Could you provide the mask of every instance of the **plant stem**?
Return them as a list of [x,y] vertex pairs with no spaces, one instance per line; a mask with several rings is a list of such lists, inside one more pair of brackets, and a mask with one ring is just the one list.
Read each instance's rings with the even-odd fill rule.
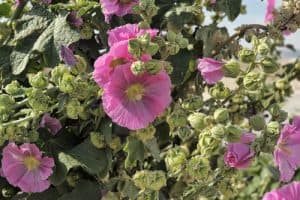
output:
[[5,123],[2,124],[1,127],[6,127],[15,125],[23,122],[28,121],[34,118],[32,117],[34,116],[30,116],[20,119],[12,121]]

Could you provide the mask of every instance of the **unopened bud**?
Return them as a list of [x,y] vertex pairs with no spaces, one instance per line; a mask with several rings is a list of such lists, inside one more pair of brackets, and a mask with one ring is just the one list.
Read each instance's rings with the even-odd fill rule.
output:
[[44,72],[38,72],[38,73],[34,75],[29,78],[29,82],[31,85],[32,86],[36,88],[41,89],[46,88],[48,85],[48,81],[47,77],[42,73]]
[[258,90],[262,86],[261,84],[262,78],[260,73],[256,72],[249,72],[249,73],[245,75],[243,82],[244,87],[249,90],[251,91]]
[[214,118],[217,122],[221,123],[226,122],[229,118],[229,114],[228,109],[224,108],[221,108],[217,109],[214,113]]
[[182,171],[183,168],[187,159],[188,152],[186,152],[186,150],[178,146],[169,150],[168,151],[166,156],[165,159],[166,166],[168,169],[172,174],[176,174]]
[[90,135],[90,140],[91,142],[95,147],[100,149],[105,147],[105,144],[104,135],[98,132],[91,132]]
[[202,130],[205,126],[205,124],[204,119],[206,115],[202,113],[193,113],[188,116],[188,120],[192,128],[196,129],[197,130]]
[[162,187],[166,186],[166,177],[164,172],[162,171],[155,171],[143,170],[135,173],[135,174],[133,177],[134,184],[138,187],[142,189],[148,189],[156,191],[159,191]]
[[209,89],[209,94],[214,98],[219,99],[223,99],[227,98],[230,94],[230,89],[224,86],[225,85],[221,82],[219,82]]
[[267,126],[267,132],[272,134],[274,135],[278,135],[280,132],[280,126],[279,122],[275,121],[272,121],[268,123]]
[[84,108],[82,107],[80,103],[77,99],[74,98],[70,100],[66,105],[66,110],[67,116],[71,119],[78,119],[79,114],[83,112]]
[[282,90],[288,89],[290,87],[289,83],[287,79],[280,79],[276,81],[275,84],[276,88]]
[[239,51],[239,58],[240,58],[242,62],[246,63],[250,63],[255,61],[256,56],[254,51],[250,49],[243,49]]
[[262,130],[265,128],[266,124],[263,116],[259,115],[254,115],[256,116],[252,116],[249,120],[249,122],[252,128],[257,131]]
[[6,84],[5,90],[7,94],[14,95],[18,95],[23,93],[24,91],[21,87],[18,81],[16,80],[13,81],[7,85]]
[[162,68],[162,63],[158,60],[151,60],[147,62],[146,61],[145,67],[147,72],[154,75],[160,72]]
[[234,60],[230,60],[229,62],[225,63],[225,65],[223,67],[223,71],[225,76],[227,77],[236,78],[240,73],[240,66],[238,62]]
[[228,142],[235,142],[239,141],[242,134],[242,129],[235,125],[230,124],[226,126],[226,138]]
[[259,44],[257,49],[259,54],[263,55],[267,55],[270,51],[270,47],[269,46],[266,42],[263,42]]
[[209,161],[207,158],[197,155],[199,156],[195,156],[190,159],[187,165],[187,172],[191,178],[198,180],[207,180],[210,172],[211,171]]
[[273,73],[277,71],[278,71],[279,67],[278,63],[273,59],[269,57],[266,57],[262,59],[261,62],[262,67],[264,72],[267,73]]
[[185,99],[181,105],[183,109],[190,111],[193,111],[199,109],[203,104],[203,100],[201,96],[192,95],[194,96],[190,96],[190,97]]
[[138,75],[142,74],[146,71],[145,64],[144,62],[140,61],[136,61],[132,63],[131,66],[131,70],[134,75]]
[[223,125],[219,124],[215,126],[214,125],[211,129],[211,132],[212,136],[218,139],[223,139],[225,135],[225,127]]

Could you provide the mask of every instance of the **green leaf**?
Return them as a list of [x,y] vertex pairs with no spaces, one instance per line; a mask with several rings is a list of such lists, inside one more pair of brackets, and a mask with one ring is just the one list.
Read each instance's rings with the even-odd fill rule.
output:
[[157,140],[156,138],[152,138],[152,139],[145,141],[144,144],[146,148],[147,149],[148,149],[153,156],[157,161],[160,161],[160,150],[158,145]]
[[56,199],[60,196],[59,195],[58,191],[54,188],[49,188],[49,189],[41,193],[36,193],[28,194],[24,193],[16,196],[11,199],[13,200],[51,200]]
[[139,191],[139,188],[138,187],[134,185],[134,182],[130,180],[125,180],[127,181],[119,181],[118,188],[118,190],[122,193],[120,194],[124,197],[129,197],[131,199],[136,199],[138,195]]
[[125,168],[131,168],[137,165],[137,161],[143,162],[144,158],[145,149],[144,148],[144,144],[139,140],[134,137],[130,136],[127,138],[126,146],[125,144],[124,150],[127,154],[127,156],[125,162]]
[[6,3],[0,3],[0,17],[9,17],[9,16],[11,12],[11,8],[10,4]]
[[193,53],[185,49],[183,49],[177,54],[168,58],[168,62],[169,60],[171,62],[173,67],[173,71],[171,75],[171,79],[173,84],[176,85],[181,84],[181,83],[184,79],[186,73],[188,69],[190,60],[193,59]]
[[100,131],[104,136],[106,142],[109,143],[111,142],[112,138],[112,123],[110,119],[108,118],[106,118],[102,120],[100,124]]
[[89,181],[85,180],[81,180],[76,186],[71,193],[66,194],[59,198],[57,199],[60,200],[82,200],[86,199],[87,200],[99,200],[101,195],[100,186],[96,183]]
[[229,20],[232,21],[233,21],[237,18],[240,13],[241,7],[241,0],[225,0],[222,2],[222,6],[223,10],[226,14],[227,15]]

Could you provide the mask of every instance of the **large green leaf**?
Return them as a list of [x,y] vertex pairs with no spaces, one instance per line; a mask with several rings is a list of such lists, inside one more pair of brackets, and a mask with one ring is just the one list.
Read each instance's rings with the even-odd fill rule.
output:
[[134,137],[130,136],[127,138],[126,146],[125,144],[124,150],[127,154],[127,156],[125,162],[125,168],[130,168],[135,167],[138,161],[143,162],[144,158],[145,149],[144,148],[144,144],[139,140]]
[[157,141],[157,140],[154,136],[154,138],[145,141],[144,144],[147,150],[149,150],[149,151],[156,160],[160,161],[160,151]]
[[83,199],[90,200],[99,200],[101,196],[101,192],[100,187],[97,183],[85,180],[81,180],[76,186],[71,193],[66,194],[59,198],[57,199],[60,200],[85,200]]
[[241,0],[223,0],[221,3],[221,7],[224,12],[225,12],[228,17],[228,18],[230,21],[234,21],[240,13],[241,7]]

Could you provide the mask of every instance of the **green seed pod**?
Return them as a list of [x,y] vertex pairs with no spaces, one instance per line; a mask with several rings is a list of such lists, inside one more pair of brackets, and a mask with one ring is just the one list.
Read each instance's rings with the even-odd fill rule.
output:
[[159,191],[162,187],[166,186],[166,177],[164,172],[156,170],[156,171],[143,170],[141,171],[137,171],[133,177],[134,184],[138,187],[142,189],[148,189],[156,191]]
[[145,67],[147,72],[154,75],[159,73],[162,69],[162,63],[158,60],[149,60],[151,61],[146,62]]
[[203,157],[198,155],[191,158],[188,162],[187,167],[187,171],[188,175],[194,179],[199,180],[207,180],[210,172],[211,171],[209,161],[207,158]]
[[204,119],[206,115],[202,113],[193,113],[188,116],[188,120],[192,128],[196,129],[197,130],[203,130],[201,129],[205,128],[205,124]]
[[211,132],[212,136],[218,139],[223,139],[225,136],[226,131],[225,133],[225,127],[223,125],[219,124],[216,124],[218,125],[212,127],[211,130]]
[[217,122],[222,123],[226,122],[229,118],[229,114],[228,109],[224,108],[220,108],[216,110],[215,110],[214,114],[214,118],[216,121]]
[[244,87],[249,90],[252,91],[260,89],[262,86],[262,78],[260,74],[261,73],[253,72],[249,72],[249,73],[245,75],[243,82]]
[[279,122],[275,121],[272,121],[267,124],[267,128],[266,128],[268,133],[270,133],[274,135],[278,135],[280,132],[280,126]]
[[223,67],[224,76],[228,77],[235,78],[240,74],[240,66],[238,62],[234,60],[231,60],[226,63],[225,64]]
[[239,51],[239,57],[242,62],[246,63],[250,63],[255,61],[256,57],[255,52],[253,50],[249,49],[243,49]]
[[105,144],[104,135],[98,132],[91,132],[90,135],[90,140],[91,142],[95,147],[100,149],[105,147]]
[[183,103],[181,105],[182,108],[188,111],[192,111],[197,110],[202,107],[203,103],[203,100],[201,96],[198,96],[194,95],[189,97],[185,99],[184,99]]
[[227,125],[225,130],[226,132],[226,140],[229,142],[235,142],[239,141],[242,134],[242,129],[235,125],[230,124],[228,125]]
[[45,95],[42,90],[34,88],[31,88],[31,89],[27,91],[28,101],[29,105],[36,111],[39,111],[44,112],[48,110],[50,101],[51,100],[49,96]]
[[277,62],[273,59],[269,57],[264,57],[266,58],[263,58],[260,62],[262,66],[264,72],[267,73],[273,73],[279,70],[279,66]]
[[249,120],[249,122],[252,128],[257,131],[263,130],[265,128],[266,124],[263,116],[259,115],[254,115],[256,116],[252,116]]
[[10,83],[11,84],[6,85],[5,90],[7,94],[14,95],[18,95],[23,94],[24,90],[21,87],[18,81],[16,80],[15,80]]
[[188,153],[184,148],[177,146],[177,147],[170,149],[169,149],[165,158],[165,161],[167,169],[171,172],[171,174],[175,175],[182,171],[182,170],[184,166],[186,161],[187,161],[187,157]]
[[29,78],[29,82],[31,85],[32,86],[39,89],[43,89],[47,87],[48,85],[48,79],[44,74],[43,72],[38,72],[38,73],[30,77]]
[[79,114],[83,112],[84,110],[84,109],[81,105],[79,101],[77,99],[73,98],[74,99],[69,100],[67,104],[66,105],[66,110],[67,116],[71,119],[78,119]]

